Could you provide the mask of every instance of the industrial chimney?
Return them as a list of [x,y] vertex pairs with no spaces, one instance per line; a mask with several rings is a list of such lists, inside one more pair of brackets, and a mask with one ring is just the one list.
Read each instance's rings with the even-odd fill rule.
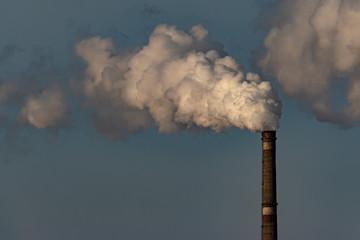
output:
[[276,186],[276,131],[263,131],[262,134],[263,156],[262,167],[262,240],[277,240],[277,209]]

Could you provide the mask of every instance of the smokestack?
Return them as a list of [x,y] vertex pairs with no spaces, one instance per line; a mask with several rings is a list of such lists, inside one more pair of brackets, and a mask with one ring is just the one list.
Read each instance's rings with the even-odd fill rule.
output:
[[276,131],[263,131],[262,134],[263,154],[262,169],[262,240],[277,240],[277,211],[276,188]]

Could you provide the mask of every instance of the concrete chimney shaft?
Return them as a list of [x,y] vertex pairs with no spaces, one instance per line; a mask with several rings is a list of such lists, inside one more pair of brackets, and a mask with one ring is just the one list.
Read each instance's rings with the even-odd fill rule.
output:
[[262,240],[277,240],[277,208],[276,185],[276,131],[263,131],[262,134],[263,156],[262,167]]

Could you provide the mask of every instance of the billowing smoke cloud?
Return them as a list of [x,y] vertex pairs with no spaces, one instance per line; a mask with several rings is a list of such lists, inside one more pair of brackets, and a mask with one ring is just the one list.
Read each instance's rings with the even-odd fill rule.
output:
[[[259,66],[263,72],[269,76],[274,77],[281,86],[286,94],[291,97],[311,105],[314,113],[319,120],[338,123],[347,127],[360,122],[360,5],[360,1],[346,0],[286,0],[279,6],[274,17],[273,25],[264,42],[266,49],[266,55],[259,61]],[[339,81],[347,81],[347,99],[348,105],[339,111],[335,111],[331,103],[334,97],[332,91],[337,86]]]
[[45,128],[56,127],[58,124],[66,122],[67,116],[68,111],[65,97],[62,91],[58,88],[54,88],[47,90],[42,91],[39,95],[32,95],[28,96],[24,105],[18,114],[17,119],[21,122],[25,122],[30,124],[39,129]]
[[94,123],[98,132],[113,140],[123,137],[130,133],[145,129],[155,124],[159,127],[159,133],[167,133],[200,127],[220,132],[232,127],[236,127],[253,131],[274,130],[278,128],[281,114],[281,104],[270,83],[261,81],[258,75],[254,73],[244,74],[241,66],[231,57],[225,55],[221,44],[213,42],[207,40],[208,31],[200,25],[194,27],[187,33],[178,29],[174,26],[158,25],[150,36],[148,45],[140,47],[129,52],[123,53],[116,49],[111,39],[95,37],[78,42],[75,47],[76,54],[82,58],[88,65],[80,87],[85,97],[87,105],[94,107]]

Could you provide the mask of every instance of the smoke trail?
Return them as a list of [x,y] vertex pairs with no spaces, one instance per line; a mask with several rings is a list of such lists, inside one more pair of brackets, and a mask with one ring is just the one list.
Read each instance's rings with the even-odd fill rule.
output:
[[[360,70],[359,66],[360,60],[360,2],[349,0],[285,0],[280,5],[274,15],[273,24],[264,42],[266,53],[258,64],[264,74],[275,78],[288,96],[310,105],[318,120],[336,123],[346,126],[350,126],[360,122]],[[335,111],[331,103],[333,96],[332,90],[339,81],[347,81],[347,106],[342,108],[339,112]]]
[[53,87],[52,89],[46,90],[37,95],[31,95],[27,97],[25,104],[22,108],[17,115],[17,119],[21,122],[25,122],[30,124],[40,129],[45,128],[56,127],[60,123],[66,122],[67,116],[68,111],[65,97],[62,91],[58,88]]
[[160,133],[166,133],[175,132],[196,127],[206,128],[219,132],[224,131],[232,127],[246,128],[252,131],[273,130],[278,129],[281,112],[281,103],[269,82],[262,82],[257,74],[253,73],[244,74],[241,66],[230,56],[225,56],[221,44],[206,40],[208,34],[207,30],[199,25],[194,27],[187,33],[178,29],[174,26],[158,25],[150,36],[148,45],[140,47],[130,52],[120,53],[115,47],[111,39],[96,37],[78,42],[75,47],[76,54],[82,58],[88,65],[80,87],[85,97],[87,106],[95,107],[93,121],[98,132],[113,140],[124,137],[128,134],[148,128],[154,124],[158,125]]
[[9,45],[8,45],[2,48],[0,54],[0,64],[4,63],[5,62],[14,55],[15,55],[16,52],[21,51],[23,51],[20,48],[13,44]]
[[[19,69],[1,72],[0,93],[0,111],[5,102],[10,103],[16,108],[21,107],[16,117],[19,123],[24,124],[29,124],[37,128],[56,128],[59,124],[67,122],[68,109],[67,102],[62,89],[57,82],[65,78],[64,71],[55,64],[52,55],[47,53],[46,49],[39,47],[35,47],[32,49],[22,49],[14,45],[9,45],[0,50],[0,64],[5,66],[9,65],[9,58],[14,57],[23,58],[27,53],[32,55],[28,65],[23,71],[18,71]],[[48,87],[52,82],[52,87],[48,89]],[[6,66],[2,69],[8,69]]]
[[0,111],[1,109],[2,104],[8,100],[15,94],[18,89],[19,88],[17,84],[13,83],[6,82],[1,84],[0,85]]

